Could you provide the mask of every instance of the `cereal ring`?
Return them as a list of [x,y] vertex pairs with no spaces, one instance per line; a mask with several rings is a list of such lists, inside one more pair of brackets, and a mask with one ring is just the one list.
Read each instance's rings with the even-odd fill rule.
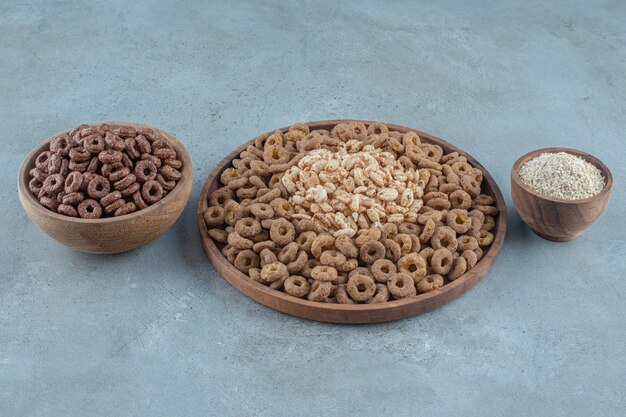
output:
[[117,217],[132,213],[136,211],[137,209],[136,205],[132,202],[128,202],[117,209],[114,213],[114,217]]
[[226,231],[222,229],[212,229],[208,230],[208,233],[211,238],[217,242],[224,243],[226,244],[228,235]]
[[122,199],[122,195],[121,192],[117,191],[113,191],[100,199],[100,204],[105,207],[118,200]]
[[380,303],[387,302],[389,299],[389,295],[390,293],[388,288],[386,284],[377,283],[376,286],[376,291],[373,297],[365,302],[368,304]]
[[234,233],[230,233],[227,240],[230,245],[238,249],[252,249],[254,244],[252,241],[243,237],[236,232],[232,232]]
[[338,303],[343,304],[352,304],[356,303],[348,296],[346,289],[346,285],[342,284],[337,287],[336,295],[335,297]]
[[242,251],[238,253],[233,263],[234,266],[240,271],[245,274],[247,274],[251,268],[258,268],[260,263],[260,259],[258,255],[254,251],[247,249]]
[[461,177],[460,185],[469,195],[473,197],[477,197],[480,193],[480,184],[476,182],[474,178],[468,175],[464,175],[466,176]]
[[426,247],[419,252],[419,253],[421,257],[425,260],[427,266],[427,270],[429,269],[430,261],[435,250],[431,247]]
[[40,204],[45,207],[52,211],[56,211],[58,206],[58,204],[55,199],[49,197],[44,195],[39,198]]
[[[177,154],[175,150],[170,148],[168,148],[162,147],[164,148],[160,148],[153,150],[152,154],[156,157],[162,160],[175,159],[177,158]],[[175,178],[170,178],[173,179]]]
[[44,151],[38,155],[35,161],[35,164],[38,169],[46,173],[48,172],[48,163],[52,153],[48,151]]
[[484,218],[483,223],[481,227],[481,230],[490,231],[494,229],[495,227],[495,221],[494,217],[489,215],[485,215]]
[[69,156],[71,160],[77,163],[80,163],[88,161],[91,159],[91,153],[82,147],[78,147],[76,148],[72,148],[69,152]]
[[109,148],[98,153],[98,158],[102,163],[109,164],[117,163],[122,161],[122,154],[120,151],[113,149]]
[[322,264],[317,260],[315,259],[308,259],[306,262],[304,267],[300,270],[301,275],[307,278],[311,278],[311,273],[314,267],[315,267]]
[[119,163],[109,164],[104,164],[101,168],[101,175],[108,178],[114,173],[125,168],[123,164],[118,162]]
[[48,162],[48,171],[46,171],[50,174],[55,174],[60,172],[62,164],[62,157],[56,154],[52,154],[49,159]]
[[276,254],[273,250],[272,248],[266,248],[262,250],[261,250],[259,254],[261,262],[261,266],[264,266],[278,261]]
[[106,145],[104,139],[101,135],[97,134],[93,134],[83,138],[83,146],[87,151],[91,153],[96,154],[104,150]]
[[[227,185],[232,181],[237,179],[240,178],[238,171],[234,168],[230,167],[225,169],[220,176],[220,180],[223,185]],[[138,177],[139,179],[139,175],[136,174]]]
[[498,214],[498,209],[493,206],[489,206],[477,205],[476,204],[475,209],[481,212],[485,215],[494,216]]
[[310,291],[307,296],[308,301],[322,301],[330,295],[333,285],[331,282],[325,281],[321,281],[315,280],[311,286]]
[[432,208],[436,210],[446,210],[450,209],[451,205],[450,201],[447,199],[447,195],[446,194],[446,198],[434,198],[425,203],[426,206]]
[[478,258],[476,253],[472,250],[466,250],[462,252],[461,256],[466,260],[466,264],[467,270],[468,270],[475,266],[478,261]]
[[115,190],[122,190],[127,188],[136,182],[136,178],[134,174],[128,174],[127,176],[118,181],[114,182],[113,186]]
[[295,242],[291,242],[282,248],[278,255],[278,260],[286,265],[295,260],[299,250],[299,245]]
[[385,248],[385,258],[389,259],[395,262],[402,256],[400,245],[392,239],[382,239],[382,243]]
[[104,207],[104,212],[108,214],[110,214],[114,212],[119,208],[125,205],[125,200],[121,198],[117,200]]
[[67,156],[72,148],[72,144],[68,138],[63,136],[60,136],[51,141],[50,146],[50,151],[60,156]]
[[457,248],[458,244],[455,231],[451,228],[447,226],[439,226],[435,231],[430,241],[432,247],[436,250],[442,248],[447,248],[451,252],[455,252]]
[[419,225],[418,225],[414,223],[405,222],[398,225],[398,233],[402,234],[415,235],[419,235],[421,232]]
[[356,268],[358,267],[358,260],[354,258],[346,260],[347,261],[342,264],[336,267],[337,270],[341,272],[350,272]]
[[51,196],[58,194],[64,187],[64,178],[59,174],[53,174],[48,176],[44,182],[42,188],[45,193]]
[[43,180],[44,182],[48,175],[48,174],[42,171],[35,167],[29,171],[30,176],[35,178],[41,182],[43,183]]
[[43,183],[37,178],[33,177],[29,182],[29,189],[33,194],[37,195],[41,192],[43,185]]
[[436,225],[434,220],[432,219],[428,219],[425,224],[419,239],[421,243],[425,243],[429,241],[433,235],[434,234]]
[[[224,222],[224,211],[222,207],[218,206],[208,207],[204,212],[203,217],[205,222],[207,226],[221,226]],[[138,194],[136,192],[133,197]]]
[[379,259],[385,258],[386,254],[386,248],[380,241],[372,240],[365,243],[360,247],[359,252],[359,256],[361,260],[367,264],[371,264]]
[[324,265],[320,265],[314,267],[311,271],[311,278],[322,281],[333,281],[338,277],[337,270],[333,267]]
[[400,272],[393,275],[388,279],[387,284],[388,289],[391,294],[396,299],[401,299],[412,296],[416,296],[416,289],[414,281],[411,275],[407,273]]
[[320,261],[323,265],[327,265],[333,267],[338,267],[346,262],[346,258],[340,251],[334,250],[327,250],[323,251],[320,257]]
[[473,201],[477,205],[481,205],[488,206],[492,205],[496,202],[495,201],[491,196],[484,194],[479,194],[479,195],[475,197]]
[[459,189],[451,193],[449,197],[450,202],[452,208],[461,209],[467,209],[471,207],[472,201],[471,197],[468,193],[464,191]]
[[160,168],[162,165],[162,161],[158,158],[148,153],[142,153],[142,154],[140,158],[142,160],[148,160],[154,163],[154,165],[158,168]]
[[151,180],[144,183],[141,190],[141,195],[146,204],[151,205],[157,202],[162,199],[164,193],[163,188],[160,183],[154,180]]
[[355,258],[359,255],[359,250],[350,237],[344,235],[336,238],[334,243],[337,249],[344,255],[348,258]]
[[468,213],[468,216],[472,218],[472,226],[470,230],[471,233],[477,234],[481,229],[484,222],[484,218],[486,216],[481,212],[477,210],[473,210]]
[[306,263],[309,258],[307,253],[303,251],[299,251],[295,260],[287,264],[288,271],[293,274],[298,272],[302,270],[304,267]]
[[108,179],[113,182],[116,182],[129,175],[130,173],[130,169],[125,167],[116,170],[109,175]]
[[241,205],[234,200],[229,200],[223,205],[224,211],[224,220],[226,224],[233,226],[241,219],[244,217],[243,208]]
[[336,249],[335,244],[335,239],[331,235],[323,234],[316,237],[313,241],[311,247],[311,253],[316,259],[320,259],[323,252],[327,250],[332,250]]
[[167,180],[173,181],[177,181],[181,179],[182,178],[182,174],[180,172],[169,165],[165,165],[160,168],[160,169],[159,173]]
[[255,235],[250,237],[250,241],[251,240],[255,243],[256,243],[264,241],[268,241],[270,239],[269,232],[266,230],[262,230],[262,231]]
[[274,210],[275,214],[283,218],[289,219],[294,212],[294,208],[288,200],[281,198],[277,198],[271,201],[270,205]]
[[95,199],[99,199],[107,195],[110,191],[110,182],[105,178],[101,176],[96,175],[89,183],[87,188],[87,192],[91,198]]
[[356,245],[359,247],[363,246],[366,243],[370,241],[377,241],[381,239],[382,233],[380,229],[376,228],[371,228],[369,229],[363,229],[359,230],[357,238],[355,240]]
[[141,191],[137,190],[132,196],[133,201],[137,207],[137,208],[141,210],[147,208],[148,206],[141,195]]
[[368,135],[385,133],[389,132],[389,128],[384,124],[383,123],[375,122],[376,123],[371,123],[367,128],[367,133]]
[[403,256],[411,252],[412,250],[412,240],[410,236],[406,234],[400,233],[399,234],[395,236],[393,240],[400,246],[400,250],[401,256]]
[[452,229],[455,233],[461,234],[466,233],[472,226],[472,218],[467,215],[468,214],[466,210],[458,209],[453,209],[448,212],[446,216],[446,225]]
[[462,235],[464,236],[460,236],[457,240],[458,245],[457,249],[461,252],[468,250],[472,251],[478,247],[478,242],[476,238],[472,236],[466,235]]
[[416,147],[421,144],[421,139],[417,133],[412,131],[411,131],[404,133],[402,136],[402,144],[406,146],[414,146]]
[[295,237],[295,229],[292,223],[283,218],[279,218],[273,222],[270,231],[270,237],[272,241],[279,245],[285,245],[289,243],[294,241]]
[[394,263],[387,259],[378,259],[372,264],[371,268],[371,272],[377,282],[382,283],[386,283],[390,276],[397,272],[397,268]]
[[[136,192],[141,190],[141,184],[137,182],[135,182],[128,187],[120,191],[123,197],[127,197],[132,195]],[[164,190],[164,192],[164,197],[166,194]]]
[[488,246],[493,243],[494,237],[492,233],[485,230],[480,230],[477,238],[479,247],[483,247]]
[[374,279],[372,277],[365,275],[354,275],[348,279],[346,289],[351,299],[357,302],[365,302],[373,297],[373,296],[376,291],[376,287]]
[[282,279],[285,280],[289,275],[286,265],[279,262],[272,262],[262,267],[260,276],[262,281],[268,284]]
[[102,214],[102,208],[100,204],[96,200],[92,199],[87,199],[80,203],[77,208],[79,216],[82,218],[93,219],[100,218]]
[[447,278],[452,281],[457,279],[463,275],[467,270],[467,262],[465,258],[461,256],[459,256],[454,259],[454,263],[451,271],[448,273]]
[[218,205],[223,207],[227,201],[233,200],[234,196],[234,192],[227,188],[221,188],[211,193],[209,197],[209,205],[214,206]]
[[[249,187],[242,187],[236,190],[236,194],[238,198],[242,200],[245,199],[251,199],[256,197],[258,191],[257,187],[253,186]],[[230,183],[233,184],[233,182]]]
[[440,288],[444,285],[444,279],[441,275],[437,274],[430,274],[421,279],[416,285],[417,289],[420,293],[424,293]]
[[62,204],[60,204],[57,208],[57,212],[60,214],[72,217],[78,217],[78,213],[76,209],[70,205]]
[[269,219],[274,216],[274,211],[270,205],[262,203],[254,203],[250,205],[251,212],[258,220]]
[[[301,233],[298,236],[295,241],[299,246],[300,250],[310,253],[312,248],[313,242],[317,236],[315,232],[311,231],[306,231]],[[321,257],[321,251],[320,254]]]
[[276,188],[270,190],[270,191],[259,197],[256,200],[257,203],[265,203],[263,204],[270,203],[280,197],[281,193],[280,189]]
[[70,205],[74,206],[81,203],[84,199],[84,194],[80,192],[73,192],[75,193],[70,193],[63,196],[62,201],[62,203],[66,205]]
[[290,295],[296,297],[301,298],[308,294],[310,289],[310,285],[304,277],[296,275],[287,277],[283,285],[285,292]]
[[452,252],[446,248],[442,248],[435,250],[431,258],[431,267],[435,273],[439,274],[443,276],[449,273],[453,265],[454,258]]
[[421,257],[419,253],[412,253],[408,254],[399,259],[397,263],[398,271],[402,273],[406,273],[410,275],[416,283],[422,278],[426,275],[426,264],[425,260]]
[[424,157],[434,162],[438,163],[443,155],[443,150],[440,146],[432,144],[419,144],[418,147],[423,151]]
[[398,225],[397,225],[393,223],[386,223],[380,228],[381,232],[381,238],[384,239],[393,239],[398,233]]
[[240,235],[245,238],[249,238],[258,234],[262,231],[262,227],[258,220],[249,217],[247,218],[243,218],[237,221],[235,225],[235,230]]
[[100,162],[98,158],[99,157],[93,157],[89,163],[87,167],[87,170],[88,172],[97,173],[99,168],[100,168]]
[[482,249],[480,247],[474,250],[474,251],[477,257],[477,261],[478,261],[482,258],[484,254]]
[[277,164],[282,164],[288,162],[290,158],[290,153],[286,149],[278,145],[273,146],[265,146],[263,153],[263,158],[264,162],[270,165]]
[[158,174],[156,165],[152,161],[148,160],[141,160],[136,163],[134,170],[134,174],[139,182],[145,182],[150,180],[154,180]]

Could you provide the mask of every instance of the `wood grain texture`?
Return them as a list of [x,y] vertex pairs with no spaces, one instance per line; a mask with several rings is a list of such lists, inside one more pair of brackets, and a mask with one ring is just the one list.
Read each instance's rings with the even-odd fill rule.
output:
[[162,234],[176,221],[188,201],[192,184],[192,165],[190,157],[183,145],[173,136],[156,128],[136,123],[118,122],[104,122],[115,128],[125,126],[140,127],[149,127],[163,135],[171,144],[178,153],[178,158],[183,162],[182,177],[173,190],[161,200],[145,209],[124,216],[96,219],[73,218],[53,212],[42,206],[29,190],[28,183],[30,179],[29,172],[34,166],[35,159],[48,145],[51,138],[58,136],[54,135],[43,142],[29,154],[21,166],[18,177],[18,194],[25,211],[37,226],[52,238],[63,244],[79,251],[100,254],[110,254],[128,251],[148,243]]
[[[413,131],[419,134],[424,142],[438,144],[447,152],[456,151],[465,156],[472,165],[481,169],[484,174],[483,191],[493,197],[500,212],[494,232],[494,242],[486,251],[484,257],[469,271],[458,279],[437,290],[410,298],[378,304],[359,304],[353,305],[320,303],[297,298],[257,283],[236,269],[221,253],[219,248],[209,236],[203,218],[203,213],[208,206],[208,196],[220,186],[219,177],[224,170],[231,165],[231,161],[248,146],[253,144],[253,140],[243,144],[232,152],[218,164],[205,183],[199,197],[197,217],[203,246],[206,254],[220,274],[237,289],[254,300],[276,310],[299,317],[325,322],[354,324],[383,322],[405,318],[434,309],[460,296],[474,286],[489,270],[496,258],[503,243],[506,229],[506,209],[504,199],[495,181],[483,166],[465,152],[429,134],[401,126],[387,124],[390,129],[402,132]],[[330,130],[338,123],[348,122],[352,120],[329,120],[307,123],[311,130],[318,129]],[[369,121],[361,121],[366,124],[373,123]],[[281,128],[284,133],[289,128]]]
[[[601,216],[609,202],[613,181],[612,176],[608,168],[598,159],[587,153],[573,149],[565,148],[544,148],[532,151],[519,158],[512,167],[511,174],[511,191],[514,204],[523,221],[537,234],[544,239],[560,242],[570,241],[577,238]],[[527,161],[543,153],[556,153],[565,152],[582,158],[596,166],[601,171],[605,178],[605,186],[600,193],[587,199],[575,200],[566,200],[543,195],[532,189],[521,180],[519,173],[521,166]]]

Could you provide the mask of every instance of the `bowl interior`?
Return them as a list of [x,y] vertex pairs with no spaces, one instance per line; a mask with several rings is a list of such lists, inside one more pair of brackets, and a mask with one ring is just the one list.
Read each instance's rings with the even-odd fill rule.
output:
[[90,125],[105,123],[115,128],[120,127],[147,127],[161,134],[174,148],[183,164],[182,169],[182,177],[174,188],[166,196],[156,203],[144,209],[123,216],[102,218],[98,219],[88,219],[69,217],[52,211],[42,206],[33,194],[29,190],[28,185],[30,178],[29,172],[35,165],[35,160],[39,154],[47,148],[51,139],[65,133],[69,132],[71,129],[56,134],[48,138],[41,143],[26,157],[21,166],[18,177],[18,189],[23,199],[29,206],[40,214],[53,219],[75,223],[94,223],[101,224],[116,223],[122,221],[131,221],[136,218],[156,211],[168,204],[168,202],[178,197],[192,180],[192,166],[190,157],[183,144],[173,136],[157,128],[139,123],[123,122],[98,122]]

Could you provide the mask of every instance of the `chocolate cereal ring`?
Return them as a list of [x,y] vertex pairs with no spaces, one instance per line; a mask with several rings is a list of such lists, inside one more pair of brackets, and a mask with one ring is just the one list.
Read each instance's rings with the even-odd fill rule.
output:
[[118,200],[122,200],[123,201],[121,192],[117,191],[113,191],[106,195],[100,199],[100,204],[105,207]]
[[147,208],[148,206],[141,195],[141,191],[139,190],[132,194],[132,199],[135,204],[139,210],[141,210]]
[[85,198],[84,199],[84,194],[81,192],[75,192],[64,195],[62,198],[62,203],[68,205],[75,206],[81,203]]
[[104,212],[108,214],[114,213],[117,209],[121,208],[125,204],[125,200],[121,198],[117,200],[112,202],[108,205],[104,207]]
[[100,204],[96,200],[92,199],[87,199],[80,203],[77,209],[78,213],[81,218],[92,219],[96,219],[101,217],[102,213],[102,208]]
[[64,187],[64,178],[59,174],[52,174],[46,178],[46,179],[43,183],[42,189],[47,195],[52,196],[58,194]]
[[136,178],[134,174],[130,173],[132,174],[129,174],[123,178],[117,181],[113,184],[115,190],[120,190],[120,191],[127,188],[136,182]]
[[110,182],[105,178],[101,176],[97,175],[88,183],[87,192],[90,197],[94,199],[99,199],[107,195],[110,191]]
[[411,275],[407,273],[400,272],[393,275],[388,279],[387,284],[388,289],[391,294],[396,299],[401,299],[412,296],[416,296],[416,289],[414,281]]
[[117,217],[132,213],[133,212],[137,210],[137,209],[136,205],[132,202],[128,202],[123,205],[117,209],[114,213],[114,217]]
[[397,268],[395,264],[391,261],[387,259],[378,259],[372,264],[371,268],[371,272],[377,282],[382,283],[386,283],[390,276],[397,272]]
[[[141,184],[137,182],[135,182],[128,187],[120,191],[123,197],[128,197],[141,190]],[[166,194],[164,190],[164,192],[164,197]]]
[[79,191],[83,182],[83,174],[74,170],[73,172],[69,173],[65,180],[64,187],[66,194],[68,194]]
[[43,185],[43,183],[37,178],[33,177],[29,182],[29,189],[33,194],[38,195],[42,189]]
[[56,211],[58,204],[55,199],[51,198],[47,196],[43,195],[39,199],[40,204],[52,211]]
[[298,275],[290,275],[285,281],[283,285],[284,291],[288,294],[295,297],[301,298],[307,295],[310,289],[310,285],[307,280],[303,277]]
[[162,199],[163,195],[163,189],[160,183],[154,180],[150,180],[145,182],[142,187],[141,191],[141,195],[146,204],[151,205],[157,202]]
[[60,204],[57,208],[57,212],[64,215],[72,217],[78,217],[78,213],[76,209],[73,206],[65,204]]
[[374,279],[372,277],[365,275],[354,275],[348,279],[346,289],[351,299],[357,302],[365,302],[373,297],[373,296],[376,291],[376,287]]
[[434,272],[443,276],[449,273],[452,268],[454,259],[452,252],[446,248],[442,248],[435,250],[431,258],[431,267]]
[[134,170],[134,174],[139,182],[144,182],[156,179],[158,173],[156,165],[152,161],[148,160],[139,160],[135,165]]
[[421,279],[416,285],[417,289],[420,293],[424,293],[440,288],[444,285],[444,279],[441,275],[437,274],[430,274]]

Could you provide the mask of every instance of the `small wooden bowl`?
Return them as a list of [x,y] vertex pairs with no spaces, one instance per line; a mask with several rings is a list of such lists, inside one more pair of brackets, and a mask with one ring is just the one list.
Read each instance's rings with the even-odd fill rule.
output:
[[[568,148],[544,148],[529,152],[518,159],[513,166],[511,172],[511,191],[514,204],[523,221],[538,235],[545,239],[558,242],[571,241],[579,236],[600,217],[607,205],[610,197],[613,180],[609,169],[598,159],[588,153]],[[532,189],[521,180],[519,173],[521,166],[527,161],[543,153],[557,153],[565,152],[582,158],[594,165],[601,171],[605,178],[605,185],[600,193],[587,199],[573,200],[566,200],[543,195]]]
[[[210,237],[202,215],[208,206],[208,196],[220,187],[219,179],[221,174],[242,151],[254,143],[254,139],[241,145],[222,160],[210,175],[204,185],[199,198],[197,216],[199,229],[204,250],[218,272],[232,285],[247,296],[260,303],[273,309],[296,316],[313,320],[336,323],[374,323],[400,319],[416,315],[433,309],[455,299],[473,287],[489,270],[496,258],[503,243],[506,229],[506,209],[504,199],[495,181],[485,168],[467,153],[432,135],[402,126],[387,124],[391,130],[403,132],[414,131],[427,143],[437,144],[447,152],[455,151],[467,158],[471,165],[479,168],[484,172],[483,192],[492,196],[499,211],[492,245],[485,249],[484,257],[470,270],[456,280],[439,289],[414,297],[377,304],[359,304],[351,305],[314,302],[294,297],[280,291],[272,289],[254,281],[235,268],[221,253],[220,249]],[[320,129],[330,130],[338,123],[350,122],[352,120],[329,120],[306,123],[311,130]],[[281,128],[281,132],[286,132],[289,128]],[[361,121],[367,125],[373,122]]]
[[[28,185],[30,179],[29,172],[35,165],[35,159],[49,144],[50,139],[59,135],[48,138],[33,150],[24,161],[20,169],[18,179],[18,191],[20,200],[27,214],[40,229],[57,241],[76,250],[89,253],[106,254],[125,252],[146,244],[164,233],[178,218],[188,201],[192,184],[192,167],[191,160],[184,146],[173,136],[161,130],[151,127],[160,133],[171,143],[183,164],[181,179],[170,193],[158,202],[147,208],[124,216],[98,219],[84,219],[65,216],[49,210],[41,205],[29,190]],[[105,122],[114,128],[126,126],[137,127],[150,127],[137,123],[115,122]]]

